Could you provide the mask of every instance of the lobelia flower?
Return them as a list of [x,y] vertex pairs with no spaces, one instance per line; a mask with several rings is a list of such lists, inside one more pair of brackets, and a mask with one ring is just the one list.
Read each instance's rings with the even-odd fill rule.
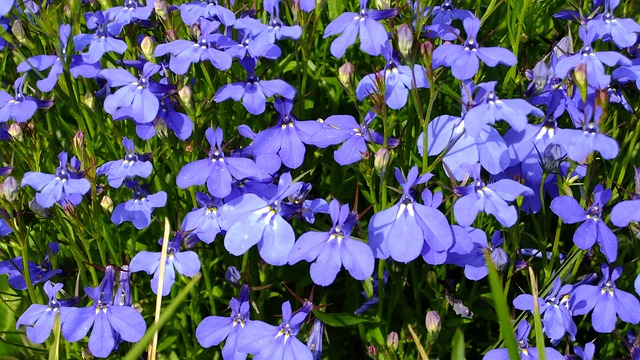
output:
[[276,95],[280,95],[284,98],[291,100],[295,97],[296,91],[294,87],[279,79],[269,80],[260,80],[255,73],[255,60],[251,59],[246,59],[240,62],[248,73],[247,80],[243,83],[239,82],[223,85],[216,93],[213,100],[217,103],[230,99],[236,101],[243,100],[243,105],[248,112],[253,115],[258,115],[263,113],[266,107],[266,97],[272,97]]
[[533,191],[529,188],[515,181],[508,179],[502,179],[490,184],[485,184],[480,177],[480,166],[477,162],[475,165],[467,165],[467,169],[474,181],[471,185],[456,187],[453,191],[462,196],[454,204],[454,215],[458,223],[463,226],[470,226],[476,218],[478,212],[482,211],[492,215],[505,227],[510,227],[516,223],[517,217],[517,212],[514,206],[507,203],[513,201],[519,196],[529,196],[533,195]]
[[635,296],[616,287],[615,282],[622,274],[622,267],[616,267],[612,272],[607,264],[603,264],[601,268],[603,276],[597,286],[582,284],[575,287],[572,295],[573,299],[573,304],[572,311],[574,316],[585,315],[593,309],[592,322],[594,330],[600,333],[609,333],[615,330],[618,316],[624,322],[635,324],[640,323],[640,313],[636,310],[640,307],[640,303]]
[[169,66],[171,71],[177,74],[185,74],[189,69],[191,65],[199,62],[208,60],[216,68],[223,71],[229,69],[232,63],[232,57],[227,53],[219,50],[214,47],[215,42],[223,35],[216,33],[221,23],[214,21],[209,21],[201,18],[200,23],[201,34],[197,42],[179,39],[166,44],[161,44],[156,47],[154,52],[154,56],[158,57],[169,53],[174,56],[170,57]]
[[604,82],[605,73],[603,63],[611,67],[617,65],[631,65],[630,61],[620,53],[613,51],[607,51],[595,52],[592,46],[597,34],[594,28],[586,29],[580,26],[579,35],[583,43],[582,49],[577,53],[559,60],[555,69],[555,73],[558,78],[565,79],[571,70],[575,68],[580,64],[585,64],[587,81],[590,84],[596,84]]
[[[572,315],[568,307],[568,301],[569,295],[573,289],[572,285],[566,285],[562,286],[559,276],[554,282],[552,290],[544,299],[538,297],[539,311],[541,316],[543,316],[544,333],[553,341],[557,341],[561,339],[565,333],[569,334],[571,340],[575,342],[575,336],[577,332],[577,328],[573,320]],[[527,310],[534,313],[534,297],[529,294],[521,294],[516,297],[513,302],[515,308],[521,310]]]
[[154,4],[152,0],[147,0],[148,4],[145,6],[141,5],[137,0],[123,0],[123,6],[117,6],[104,10],[104,16],[112,22],[108,23],[107,28],[109,33],[115,36],[119,35],[123,27],[135,21],[148,20],[154,8]]
[[313,356],[310,349],[296,337],[302,324],[308,315],[311,309],[305,306],[292,315],[291,304],[287,300],[282,306],[282,312],[283,322],[278,326],[273,326],[258,320],[255,320],[246,325],[242,334],[243,336],[239,338],[237,347],[239,351],[246,352],[254,355],[253,359],[258,360],[282,360],[286,359],[307,360],[312,360]]
[[[199,273],[201,265],[198,255],[192,251],[188,251],[180,252],[180,246],[187,234],[181,231],[176,231],[173,239],[169,241],[167,252],[162,292],[162,296],[168,296],[175,281],[175,272],[188,277],[193,277]],[[154,274],[151,283],[152,291],[157,294],[161,256],[162,252],[154,252],[142,251],[134,256],[129,265],[129,272],[135,272],[144,271],[149,275]],[[157,242],[162,246],[163,237]]]
[[51,101],[41,101],[29,96],[24,96],[23,91],[24,81],[26,77],[26,74],[17,79],[14,83],[15,97],[11,96],[6,92],[0,89],[0,123],[6,122],[10,120],[13,120],[17,122],[26,122],[33,116],[38,108],[45,108],[49,107],[54,103]]
[[281,202],[281,215],[286,218],[292,218],[296,216],[300,216],[308,223],[313,224],[315,221],[315,213],[329,213],[329,205],[324,199],[320,198],[312,199],[314,200],[306,199],[311,190],[312,186],[310,183],[304,183],[298,190],[288,197],[288,202]]
[[66,169],[68,156],[63,150],[58,156],[61,165],[56,170],[56,174],[48,174],[37,172],[26,172],[21,183],[21,187],[30,186],[38,192],[35,198],[38,204],[44,208],[48,208],[52,206],[57,202],[63,207],[67,202],[75,206],[81,202],[83,195],[90,191],[91,187],[91,183],[83,177],[84,173]]
[[252,322],[249,318],[250,314],[249,293],[249,286],[245,284],[241,288],[239,296],[230,300],[229,307],[232,311],[230,317],[214,316],[207,317],[201,321],[196,330],[196,337],[201,346],[205,348],[219,345],[222,341],[226,340],[224,347],[222,349],[222,357],[226,360],[241,360],[246,359],[248,353],[239,352],[237,349],[239,340],[243,338],[245,328]]
[[93,330],[90,336],[88,345],[91,352],[95,357],[106,358],[113,351],[116,345],[116,338],[129,342],[136,342],[140,340],[146,331],[146,324],[141,314],[131,306],[113,306],[113,290],[115,278],[115,266],[106,266],[105,275],[100,285],[94,288],[85,287],[85,292],[95,303],[91,306],[80,308],[71,308],[67,311],[62,323],[62,333],[67,341],[72,342],[78,341],[85,337],[93,325]]
[[51,68],[47,78],[37,81],[37,87],[43,92],[50,92],[56,84],[59,76],[63,73],[63,63],[66,52],[67,45],[70,34],[71,28],[69,24],[61,24],[59,30],[59,46],[58,53],[62,55],[38,55],[25,60],[18,65],[16,70],[19,72],[25,72],[33,69],[41,71]]
[[[324,120],[320,120],[321,128],[315,132],[310,140],[312,144],[318,147],[323,148],[341,143],[343,143],[341,147],[334,152],[334,158],[338,164],[345,166],[356,162],[362,159],[363,155],[367,150],[366,142],[373,142],[377,144],[383,144],[385,136],[369,128],[370,123],[375,119],[376,115],[373,111],[369,111],[365,116],[362,123],[358,124],[353,116],[347,115],[333,115]],[[387,147],[394,148],[399,145],[399,139],[388,138]]]
[[[519,356],[520,360],[539,359],[538,348],[529,346],[528,338],[531,328],[528,322],[522,321],[518,323],[516,338],[519,349]],[[483,360],[509,360],[510,358],[508,349],[504,348],[495,349],[488,352],[484,355]],[[565,360],[565,358],[556,350],[550,347],[545,347],[545,353],[546,359],[553,360]]]
[[[619,147],[616,140],[600,132],[599,127],[594,121],[587,120],[581,129],[558,129],[557,133],[551,142],[562,145],[566,149],[569,159],[579,162],[583,161],[588,155],[595,151],[599,152],[601,157],[608,160],[616,157],[619,151]],[[589,119],[589,115],[584,116]]]
[[306,12],[310,12],[314,10],[316,5],[316,1],[314,0],[293,0],[293,4],[294,6],[298,6],[302,11]]
[[411,188],[417,185],[425,183],[433,176],[429,173],[419,176],[418,168],[413,166],[406,177],[400,169],[396,168],[395,175],[403,190],[403,194],[399,201],[393,206],[374,214],[369,224],[369,245],[372,249],[376,258],[385,259],[390,256],[396,261],[407,263],[411,261],[421,254],[425,241],[434,252],[440,253],[445,252],[453,246],[453,238],[450,226],[445,216],[438,210],[432,207],[423,205],[415,201],[411,193]]
[[597,37],[605,41],[613,41],[618,47],[622,49],[633,46],[637,40],[637,33],[640,33],[640,25],[630,18],[615,18],[613,14],[614,10],[619,4],[621,0],[604,0],[604,12],[595,16],[595,17],[587,22],[587,28],[595,30]]
[[635,173],[635,191],[630,200],[622,201],[616,204],[611,211],[610,218],[611,221],[615,226],[622,227],[628,226],[630,222],[640,222],[640,170],[637,169]]
[[356,91],[357,98],[360,102],[367,96],[380,91],[379,87],[382,85],[382,78],[384,78],[385,103],[392,109],[400,109],[406,105],[409,92],[414,86],[417,88],[428,88],[429,84],[424,67],[415,64],[412,68],[405,65],[400,65],[397,55],[395,55],[390,42],[386,42],[382,49],[382,54],[386,61],[385,70],[372,74],[366,75],[358,84]]
[[602,218],[602,208],[610,201],[612,194],[611,189],[604,189],[602,185],[598,184],[595,188],[593,194],[593,202],[590,207],[586,210],[581,207],[577,200],[570,196],[565,195],[555,198],[551,203],[550,207],[553,212],[561,218],[564,223],[571,224],[583,222],[574,233],[573,240],[576,246],[583,250],[589,250],[596,242],[600,245],[600,249],[609,263],[615,262],[617,255],[618,242],[614,233],[607,227]]
[[267,26],[256,19],[248,17],[244,17],[236,21],[234,28],[243,30],[251,33],[252,39],[248,45],[251,53],[256,54],[269,52],[273,44],[278,40],[289,39],[296,40],[301,36],[302,30],[299,25],[289,26],[284,25],[279,17],[279,7],[275,5],[269,5],[264,3],[265,10],[270,14],[270,20]]
[[[275,99],[274,106],[279,113],[279,117],[276,125],[260,132],[255,137],[253,143],[253,154],[257,163],[261,168],[270,173],[276,172],[280,167],[280,162],[289,168],[295,169],[301,166],[303,162],[306,149],[304,144],[314,144],[312,139],[320,128],[321,124],[316,121],[298,121],[291,113],[293,105],[293,101],[288,99]],[[280,161],[274,161],[273,154],[276,154]]]
[[582,347],[578,346],[574,346],[574,353],[582,360],[593,360],[595,355],[595,345],[591,342],[587,342],[589,343],[585,344],[584,349]]
[[310,350],[313,356],[312,360],[321,360],[322,356],[322,348],[324,328],[324,323],[315,317],[312,329],[307,342],[307,346]]
[[218,39],[217,44],[220,49],[224,49],[225,53],[236,59],[242,60],[248,57],[256,60],[262,57],[272,60],[274,60],[280,57],[282,53],[281,49],[276,44],[267,45],[259,47],[253,45],[253,39],[256,35],[255,32],[259,30],[261,23],[255,19],[251,18],[242,18],[237,20],[238,25],[234,28],[241,27],[238,32],[238,36],[241,37],[241,41],[237,42],[230,38],[223,36]]
[[176,183],[179,188],[184,189],[190,186],[207,184],[207,188],[210,194],[218,198],[223,198],[231,194],[233,179],[239,180],[251,177],[259,179],[264,179],[264,174],[251,159],[236,157],[225,157],[222,150],[223,134],[222,129],[218,127],[214,131],[211,127],[206,130],[205,135],[211,147],[208,158],[194,161],[186,165],[181,169],[176,178]]
[[190,26],[196,23],[201,17],[209,20],[215,20],[219,21],[226,26],[233,26],[235,21],[235,16],[233,12],[223,6],[219,5],[217,0],[203,0],[201,1],[194,1],[180,5],[179,7],[182,20],[186,25]]
[[332,42],[330,47],[330,51],[333,56],[337,58],[341,58],[348,47],[355,43],[356,37],[360,33],[360,49],[369,55],[376,56],[380,55],[388,39],[388,35],[384,26],[377,21],[396,16],[398,11],[396,9],[382,10],[371,10],[367,9],[368,0],[360,0],[360,9],[359,13],[349,12],[344,13],[327,25],[324,33],[323,38],[339,34],[342,34]]
[[452,0],[446,0],[439,6],[435,6],[431,9],[425,6],[424,15],[430,14],[432,20],[432,24],[451,24],[453,20],[463,20],[467,18],[473,18],[473,14],[470,10],[458,9],[454,7]]
[[160,71],[161,67],[151,62],[146,62],[142,70],[139,79],[124,69],[105,69],[99,72],[99,76],[107,80],[110,87],[122,87],[114,93],[109,95],[105,98],[104,107],[105,111],[111,115],[116,121],[125,117],[130,117],[137,123],[145,124],[153,122],[157,115],[159,110],[159,103],[158,96],[162,96],[166,92],[167,86],[153,81],[149,81],[149,78]]
[[149,162],[151,155],[150,153],[142,154],[136,154],[133,141],[124,136],[122,143],[126,150],[126,154],[124,160],[116,160],[108,162],[98,167],[96,170],[96,175],[107,175],[109,185],[115,188],[119,188],[125,179],[135,178],[135,176],[139,176],[143,178],[147,178],[152,173],[153,169],[151,162]]
[[349,211],[349,205],[341,205],[334,198],[329,205],[329,213],[333,222],[333,226],[329,232],[310,231],[301,235],[289,253],[289,264],[293,265],[301,260],[313,262],[310,267],[310,275],[314,283],[323,286],[328,286],[334,282],[337,274],[343,266],[348,270],[351,276],[357,280],[364,280],[370,277],[374,268],[374,258],[370,247],[365,243],[350,237],[353,226],[357,224],[357,214]]
[[15,0],[7,0],[9,1],[4,1],[0,3],[0,16],[3,16],[9,13],[14,6],[15,2]]
[[279,266],[287,263],[289,253],[294,245],[295,235],[292,226],[281,216],[281,202],[286,198],[300,189],[301,183],[292,183],[291,173],[284,173],[279,179],[277,193],[267,201],[256,194],[246,193],[228,202],[221,208],[223,219],[223,229],[227,230],[224,240],[225,247],[231,254],[238,256],[243,254],[256,244],[261,257],[269,264]]
[[[467,254],[460,252],[450,252],[447,257],[446,263],[464,267],[464,274],[466,278],[475,281],[480,280],[487,276],[489,271],[485,256],[485,249],[489,249],[491,260],[495,267],[499,270],[505,267],[508,263],[508,256],[504,249],[500,248],[504,240],[499,230],[493,233],[491,241],[491,246],[488,245],[486,233],[478,228],[467,227],[462,229],[466,232],[471,239],[473,247]],[[457,243],[462,234],[454,229],[454,235]]]
[[[372,297],[368,296],[366,291],[362,291],[361,293],[366,300],[354,313],[354,315],[358,315],[364,312],[379,302],[378,294],[379,290],[379,282],[377,278],[373,278],[372,285],[373,290]],[[388,280],[388,273],[385,268],[383,276],[383,289],[386,284]]]
[[196,192],[196,199],[200,207],[193,210],[185,216],[181,229],[185,232],[189,232],[190,235],[208,244],[212,243],[215,239],[216,235],[220,233],[222,220],[219,210],[223,205],[221,199],[209,196],[201,192]]
[[105,17],[103,12],[100,10],[94,13],[89,12],[84,15],[88,29],[95,29],[95,34],[78,34],[73,37],[75,51],[82,51],[89,45],[89,50],[85,53],[81,54],[83,59],[86,63],[93,64],[99,61],[106,52],[115,52],[122,55],[128,49],[127,45],[124,41],[113,38],[114,34],[110,33],[107,26],[108,18]]
[[133,190],[133,198],[123,203],[118,204],[111,215],[111,219],[114,224],[119,225],[126,221],[131,221],[134,227],[139,230],[148,227],[151,222],[151,215],[154,209],[160,207],[165,207],[167,196],[164,190],[154,194],[149,194],[145,186],[141,185],[135,180],[126,180],[125,182],[125,186]]
[[497,47],[480,47],[476,39],[480,26],[480,20],[474,17],[470,17],[463,20],[463,25],[468,37],[463,45],[451,44],[443,44],[437,47],[433,52],[433,68],[444,66],[451,67],[452,74],[456,79],[463,80],[472,78],[477,72],[479,68],[479,59],[489,66],[494,67],[501,63],[508,66],[514,66],[518,60],[513,53],[505,48]]
[[47,281],[44,285],[44,290],[48,297],[48,305],[36,304],[32,304],[20,317],[16,323],[16,330],[22,325],[27,326],[26,333],[30,340],[34,343],[39,344],[45,342],[49,336],[53,328],[56,318],[59,313],[62,320],[70,308],[62,304],[57,299],[57,293],[63,288],[63,284],[53,283]]
[[156,119],[151,123],[136,123],[136,132],[139,137],[144,140],[147,140],[155,136],[156,132],[155,127],[165,125],[169,129],[173,131],[177,138],[184,141],[191,136],[193,129],[193,123],[189,117],[189,116],[183,113],[176,111],[176,102],[167,96],[160,100],[160,107]]
[[[8,282],[11,287],[17,290],[27,290],[26,280],[24,276],[24,266],[22,257],[18,257],[0,262],[0,275],[8,274]],[[55,275],[62,273],[61,269],[52,270],[51,263],[48,261],[49,257],[48,253],[41,264],[38,264],[29,260],[28,263],[28,269],[32,285],[34,285],[47,281]],[[52,251],[50,252],[54,254],[58,252]]]

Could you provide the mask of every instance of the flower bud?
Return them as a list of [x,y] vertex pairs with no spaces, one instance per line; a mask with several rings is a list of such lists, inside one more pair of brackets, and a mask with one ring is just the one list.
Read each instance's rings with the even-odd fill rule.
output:
[[386,344],[388,348],[394,351],[396,351],[398,347],[399,342],[399,338],[397,332],[393,331],[391,332],[390,332],[386,340]]
[[226,270],[225,275],[225,279],[230,282],[234,284],[240,284],[241,276],[240,272],[235,266],[231,266]]
[[104,210],[108,212],[108,213],[112,213],[112,212],[114,208],[113,204],[113,200],[107,195],[106,195],[101,199],[100,204]]
[[390,153],[388,149],[382,146],[375,154],[374,159],[374,167],[381,177],[384,177],[385,173],[390,161]]
[[441,319],[439,315],[436,311],[430,310],[426,315],[425,319],[425,323],[427,330],[429,334],[434,335],[438,334],[441,328]]
[[560,163],[565,159],[563,148],[558,144],[550,144],[545,148],[543,156],[544,162],[544,171],[551,172],[559,167]]
[[80,129],[75,135],[73,138],[72,143],[73,141],[73,147],[76,154],[82,154],[84,149],[84,134]]
[[377,348],[373,345],[369,345],[367,348],[367,353],[370,357],[374,358],[376,357],[378,353]]
[[23,139],[23,132],[21,127],[19,123],[14,122],[9,125],[8,132],[14,139],[18,141],[22,141]]
[[1,186],[2,190],[2,195],[7,201],[11,202],[15,201],[17,193],[19,188],[18,184],[16,180],[13,176],[8,176],[5,180]]
[[324,323],[316,318],[313,325],[308,341],[307,345],[313,355],[313,359],[321,359],[322,355],[323,334],[324,328]]
[[196,39],[199,39],[202,33],[200,27],[201,26],[197,23],[196,23],[189,27],[189,31],[192,37]]
[[574,70],[574,74],[573,78],[577,86],[583,100],[586,103],[588,83],[587,82],[587,67],[585,63],[580,63]]
[[29,42],[22,21],[16,19],[12,24],[11,31],[12,33],[20,43],[25,44]]
[[434,48],[433,44],[431,41],[427,40],[420,44],[420,52],[422,56],[424,63],[427,68],[430,68],[430,65],[432,61],[432,55]]
[[88,108],[92,110],[95,110],[95,97],[93,93],[94,92],[89,91],[84,94],[83,101]]
[[407,58],[410,56],[413,44],[414,39],[413,34],[411,27],[407,24],[403,24],[398,27],[397,31],[398,37],[398,48],[400,52],[403,56]]
[[155,48],[155,44],[153,38],[150,36],[145,36],[141,42],[140,46],[143,54],[146,59],[153,62],[155,59],[154,52]]
[[93,360],[94,358],[94,357],[88,348],[82,348],[81,355],[83,360]]
[[338,78],[342,85],[346,88],[350,88],[352,87],[351,80],[354,72],[354,68],[353,64],[347,61],[339,68],[338,77]]
[[193,103],[192,100],[192,92],[191,88],[187,85],[184,85],[178,92],[179,97],[182,103],[185,107],[189,109],[192,108]]
[[169,15],[166,1],[162,0],[155,0],[154,2],[154,6],[155,12],[158,17],[164,21],[168,19]]
[[509,260],[507,253],[501,248],[495,248],[493,249],[492,249],[490,257],[495,266],[497,270],[503,270],[506,265],[508,264]]
[[381,10],[386,10],[391,8],[390,1],[391,0],[376,0],[376,6]]

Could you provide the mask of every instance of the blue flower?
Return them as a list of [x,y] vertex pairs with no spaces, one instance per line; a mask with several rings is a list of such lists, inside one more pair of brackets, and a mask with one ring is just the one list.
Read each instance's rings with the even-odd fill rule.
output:
[[179,6],[181,18],[186,25],[190,26],[196,23],[201,17],[209,20],[215,20],[219,21],[226,26],[230,26],[234,25],[235,19],[234,13],[230,10],[218,4],[218,0],[203,0],[201,1],[195,1],[183,4]]
[[344,54],[347,48],[354,43],[358,34],[360,34],[360,49],[370,55],[377,56],[381,54],[382,50],[388,39],[388,35],[384,26],[377,21],[397,15],[397,9],[383,10],[371,10],[367,9],[368,0],[360,0],[360,9],[359,13],[347,12],[342,14],[326,26],[323,38],[339,34],[342,34],[332,42],[330,48],[331,54],[337,58],[341,58]]
[[153,194],[149,194],[145,187],[137,183],[137,181],[125,180],[125,185],[133,190],[133,198],[123,203],[118,204],[111,215],[111,219],[114,224],[119,225],[126,221],[131,221],[135,228],[142,229],[148,227],[151,222],[151,215],[154,209],[160,207],[164,207],[167,199],[167,194],[163,191]]
[[[516,341],[517,339],[519,350],[519,358],[522,360],[539,359],[538,348],[529,346],[528,338],[531,328],[527,321],[522,321],[518,323]],[[483,360],[509,360],[510,358],[508,350],[503,348],[495,349],[488,352],[484,355]],[[558,351],[550,347],[545,347],[545,353],[546,359],[553,360],[567,360]]]
[[[168,244],[162,292],[162,296],[168,296],[175,281],[175,271],[184,276],[193,277],[199,273],[201,265],[198,255],[192,251],[188,251],[180,252],[180,247],[186,235],[183,231],[177,231],[173,238]],[[145,271],[149,275],[154,274],[151,283],[152,291],[157,294],[158,286],[160,264],[162,252],[155,252],[142,251],[134,256],[129,265],[129,272]],[[162,237],[157,243],[162,244],[163,240]]]
[[250,318],[249,289],[248,285],[242,285],[238,298],[232,298],[229,305],[232,311],[230,317],[214,316],[207,317],[201,321],[196,330],[196,337],[201,346],[205,348],[217,345],[226,340],[224,347],[222,349],[222,357],[226,360],[230,359],[237,360],[246,359],[247,353],[237,351],[239,340],[243,338],[245,329],[251,322]]
[[288,256],[289,264],[294,264],[302,260],[313,263],[310,268],[310,274],[314,283],[323,286],[327,286],[333,283],[337,274],[343,266],[348,270],[351,276],[357,280],[364,280],[371,276],[374,268],[374,258],[370,247],[363,242],[351,238],[352,227],[357,223],[357,214],[349,211],[349,205],[341,205],[334,198],[329,205],[329,213],[333,222],[333,226],[329,232],[322,232],[312,231],[302,234],[295,244]]
[[458,226],[453,228],[456,243],[463,243],[465,232],[472,242],[472,249],[466,254],[463,252],[457,252],[450,251],[447,257],[446,263],[454,264],[458,266],[464,267],[464,274],[466,278],[475,281],[480,280],[487,276],[489,269],[486,262],[485,253],[485,249],[489,251],[492,262],[498,270],[504,268],[508,263],[508,256],[504,249],[500,248],[504,240],[499,230],[492,235],[491,246],[488,245],[486,233],[479,229],[470,227],[464,228]]
[[99,286],[94,288],[85,287],[85,292],[95,303],[91,306],[80,308],[70,308],[62,323],[62,333],[67,341],[72,342],[78,341],[85,337],[92,326],[94,327],[89,339],[89,349],[94,356],[105,358],[111,353],[116,345],[116,340],[119,339],[130,342],[136,342],[140,340],[146,331],[146,324],[141,314],[131,306],[114,306],[113,301],[113,293],[115,270],[114,266],[107,266],[103,280]]
[[223,205],[222,201],[218,198],[211,197],[201,192],[196,192],[196,199],[200,207],[191,211],[186,215],[182,224],[182,230],[190,233],[190,235],[208,244],[213,242],[217,234],[221,232],[221,228],[222,218],[219,210]]
[[[17,290],[27,290],[27,285],[24,276],[24,269],[22,257],[18,257],[0,262],[0,275],[8,274],[8,282],[11,287]],[[40,265],[32,261],[28,261],[28,267],[31,283],[35,285],[46,281],[63,271],[60,269],[52,270],[51,265],[48,261],[48,254],[44,261]]]
[[238,350],[247,353],[254,354],[253,360],[283,360],[287,359],[306,360],[312,360],[313,356],[309,348],[296,337],[302,324],[308,315],[310,310],[305,307],[302,308],[292,316],[292,310],[289,301],[282,304],[282,312],[283,322],[278,326],[273,326],[258,320],[253,321],[246,325],[243,331],[243,336],[238,339]]
[[640,169],[637,169],[635,173],[635,191],[630,200],[622,201],[616,204],[611,211],[611,215],[610,218],[612,223],[617,226],[622,227],[629,225],[630,222],[640,222]]
[[153,167],[149,160],[151,153],[141,155],[135,153],[134,145],[133,141],[124,136],[122,143],[126,150],[126,155],[124,160],[117,160],[108,162],[98,167],[96,170],[96,175],[107,175],[108,179],[109,185],[115,188],[119,188],[124,180],[138,176],[146,178],[152,173]]
[[477,72],[479,68],[479,59],[489,66],[494,67],[501,63],[510,66],[516,65],[517,59],[513,53],[505,48],[497,47],[480,47],[477,40],[477,36],[480,26],[480,20],[474,17],[468,17],[463,20],[463,25],[468,37],[463,45],[451,44],[443,44],[437,47],[433,52],[433,68],[444,66],[451,67],[452,74],[456,79],[463,80],[472,78]]
[[67,153],[63,151],[58,156],[61,165],[56,169],[56,174],[48,174],[37,172],[27,172],[24,176],[20,186],[30,186],[37,191],[36,198],[37,203],[44,208],[48,208],[57,202],[62,206],[67,202],[77,206],[81,201],[83,195],[90,191],[91,187],[91,183],[83,177],[82,173],[67,169]]
[[82,58],[86,63],[93,64],[99,61],[106,52],[115,52],[119,54],[123,54],[128,49],[127,44],[123,41],[113,37],[115,34],[110,33],[107,26],[108,18],[105,17],[103,12],[99,10],[95,13],[90,12],[85,14],[85,18],[89,29],[95,29],[95,34],[79,34],[73,37],[76,52],[80,51],[89,46],[89,50],[82,54]]
[[44,285],[44,290],[48,297],[48,305],[33,304],[21,315],[16,324],[16,330],[22,325],[27,326],[26,334],[32,342],[38,344],[43,343],[49,336],[54,325],[55,319],[59,315],[63,318],[70,309],[62,304],[57,299],[57,293],[63,288],[63,284],[52,283],[48,280]]
[[602,209],[608,202],[612,195],[611,189],[604,189],[602,185],[598,184],[594,189],[593,198],[593,202],[590,207],[586,210],[581,207],[577,200],[570,196],[565,195],[555,198],[551,203],[550,207],[552,211],[562,219],[564,223],[571,224],[583,222],[574,233],[573,240],[576,246],[583,250],[589,250],[597,241],[600,246],[600,249],[610,263],[615,261],[617,257],[618,242],[614,233],[607,227],[602,218]]
[[71,28],[69,24],[61,24],[59,30],[59,48],[58,53],[62,55],[38,55],[25,60],[18,65],[16,70],[19,72],[25,72],[33,69],[41,71],[51,68],[48,76],[44,79],[36,81],[37,87],[43,92],[50,92],[56,84],[59,76],[63,73],[63,63],[67,45],[70,34]]
[[640,33],[640,25],[630,18],[618,18],[614,17],[613,13],[615,9],[619,4],[620,0],[604,0],[604,13],[596,15],[595,17],[587,22],[587,29],[594,29],[598,37],[605,41],[613,41],[618,47],[622,49],[633,46],[637,41],[637,33]]
[[108,32],[115,36],[119,35],[124,26],[134,21],[144,20],[148,20],[154,8],[153,0],[147,0],[148,4],[145,6],[141,5],[135,0],[123,0],[124,6],[116,6],[105,10],[104,15],[107,19],[112,20],[107,26]]
[[609,333],[615,330],[618,317],[625,322],[633,324],[640,322],[640,314],[638,310],[640,303],[635,296],[616,287],[615,282],[622,274],[622,267],[616,267],[611,273],[608,265],[604,264],[601,267],[603,276],[597,286],[585,284],[574,287],[572,303],[573,303],[572,311],[574,316],[585,315],[593,309],[592,322],[594,330],[601,333]]
[[211,147],[208,158],[194,161],[186,165],[181,169],[176,178],[176,183],[179,188],[184,189],[190,186],[207,184],[207,188],[210,194],[219,198],[223,198],[230,194],[232,189],[231,186],[234,180],[240,180],[251,177],[262,179],[266,176],[263,173],[251,159],[239,157],[225,157],[222,150],[223,134],[222,129],[218,127],[214,131],[211,127],[206,130],[205,135]]
[[26,77],[26,74],[17,79],[14,83],[15,96],[11,96],[6,92],[0,89],[0,123],[14,120],[17,122],[27,122],[34,114],[37,109],[51,106],[52,102],[40,101],[30,96],[24,96],[23,91],[24,81]]
[[314,321],[311,332],[308,339],[307,346],[310,350],[313,356],[313,360],[321,360],[322,356],[322,349],[324,329],[324,323],[320,320],[316,318]]

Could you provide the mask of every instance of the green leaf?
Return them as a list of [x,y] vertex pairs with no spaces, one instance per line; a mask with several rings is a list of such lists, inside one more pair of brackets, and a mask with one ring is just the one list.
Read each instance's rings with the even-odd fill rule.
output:
[[451,359],[454,360],[466,359],[465,354],[465,348],[464,333],[458,328],[454,336],[452,346],[452,352]]
[[331,20],[332,20],[336,18],[341,14],[344,12],[345,5],[345,1],[343,0],[327,0],[327,3],[329,12],[329,16]]
[[371,322],[372,320],[368,318],[363,317],[348,313],[328,313],[320,311],[313,311],[314,315],[328,326],[337,327],[342,327],[355,325],[363,323]]

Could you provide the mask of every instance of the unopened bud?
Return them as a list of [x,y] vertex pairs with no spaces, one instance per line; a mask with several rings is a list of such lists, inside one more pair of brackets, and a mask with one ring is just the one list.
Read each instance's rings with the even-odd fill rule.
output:
[[640,168],[639,168],[637,169],[636,170],[634,179],[635,191],[635,199],[640,199]]
[[376,7],[377,5],[378,9],[383,10],[389,9],[391,8],[390,1],[391,0],[376,0]]
[[374,157],[374,167],[381,177],[384,177],[385,173],[390,161],[390,153],[388,149],[382,146],[376,153]]
[[88,108],[92,110],[95,110],[95,97],[93,93],[94,92],[89,91],[84,94],[83,101]]
[[425,323],[427,330],[429,334],[434,335],[439,333],[441,328],[441,319],[438,313],[437,312],[432,310],[427,313],[425,319]]
[[507,265],[509,261],[507,253],[501,248],[494,248],[491,252],[490,256],[492,261],[496,268],[496,269],[501,270]]
[[323,322],[316,318],[313,325],[311,333],[309,337],[307,345],[313,355],[313,359],[321,359],[322,355],[323,336],[324,326]]
[[607,115],[607,111],[609,102],[609,93],[607,87],[603,87],[602,90],[596,90],[596,99],[595,97],[596,104],[596,108],[601,108],[600,119],[594,119],[598,124],[602,124],[602,122],[606,119]]
[[186,108],[190,109],[193,105],[192,100],[192,92],[191,88],[187,85],[184,85],[178,92],[179,97],[182,103]]
[[154,121],[153,123],[156,134],[160,137],[166,137],[167,135],[167,127],[166,123],[161,117],[157,117]]
[[75,135],[73,138],[73,144],[74,150],[76,154],[82,154],[84,149],[84,134],[80,129]]
[[155,48],[155,44],[153,38],[150,36],[145,36],[141,42],[140,46],[143,54],[145,58],[149,61],[154,61],[155,59],[154,52]]
[[225,279],[230,282],[234,284],[240,284],[241,276],[241,275],[238,269],[234,266],[231,266],[226,270],[225,275]]
[[196,23],[189,27],[190,32],[192,37],[196,39],[199,39],[202,33],[201,32],[200,25],[197,23]]
[[16,180],[13,176],[8,176],[5,180],[2,185],[2,194],[5,199],[10,202],[11,202],[15,201],[17,193],[19,188],[18,184]]
[[339,68],[338,77],[338,78],[342,85],[346,88],[350,88],[352,87],[351,80],[352,77],[354,72],[354,68],[353,64],[347,61]]
[[377,356],[378,352],[376,347],[373,345],[369,345],[367,348],[367,354],[371,357],[373,358]]
[[563,149],[561,145],[557,144],[550,144],[545,148],[543,156],[544,160],[544,167],[545,171],[550,172],[558,168],[558,167],[565,157]]
[[165,21],[168,19],[169,13],[168,15],[167,5],[166,1],[162,0],[155,0],[154,5],[156,15],[160,18]]
[[388,348],[394,351],[397,350],[399,342],[399,338],[397,332],[393,331],[391,332],[390,332],[386,340],[386,344]]
[[403,24],[398,27],[397,31],[398,37],[398,48],[400,52],[404,57],[408,58],[411,53],[414,39],[413,34],[411,27],[407,24]]
[[101,199],[100,204],[104,210],[108,212],[108,213],[112,213],[112,212],[114,208],[113,204],[113,200],[107,195],[106,195]]
[[420,52],[424,61],[424,63],[428,66],[426,67],[430,67],[429,64],[431,64],[434,47],[432,42],[428,40],[427,40],[420,44]]
[[585,63],[579,63],[574,70],[574,75],[573,77],[576,84],[581,95],[583,102],[586,103],[588,83],[587,80],[587,67]]
[[9,125],[8,132],[14,139],[18,141],[22,141],[23,139],[23,132],[21,127],[19,123],[14,122]]
[[29,42],[26,35],[26,30],[25,32],[24,26],[21,20],[16,19],[12,24],[11,31],[13,35],[14,35],[19,42],[25,44]]
[[83,348],[81,352],[82,359],[85,360],[90,360],[94,359],[94,357],[88,348]]

